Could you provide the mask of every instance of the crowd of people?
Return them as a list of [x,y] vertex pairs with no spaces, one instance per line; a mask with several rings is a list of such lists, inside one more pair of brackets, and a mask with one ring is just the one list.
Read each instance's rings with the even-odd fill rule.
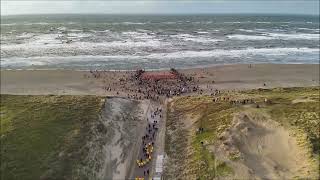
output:
[[134,77],[135,79],[136,85],[139,87],[138,92],[144,94],[144,98],[149,99],[159,99],[159,97],[167,97],[178,96],[184,93],[186,93],[195,92],[199,90],[199,86],[195,83],[193,78],[192,77],[188,77],[180,73],[176,70],[172,68],[170,72],[176,77],[174,79],[170,78],[170,79],[163,78],[165,79],[157,79],[149,78],[151,79],[141,78],[141,77],[144,72],[138,71],[137,72]]
[[147,122],[146,130],[144,135],[142,137],[142,151],[141,156],[137,161],[137,165],[139,169],[143,170],[143,177],[142,177],[142,173],[140,177],[136,177],[136,179],[144,179],[144,177],[148,177],[150,176],[150,172],[149,168],[151,167],[150,163],[152,159],[152,155],[155,144],[156,137],[158,130],[158,124],[159,124],[158,120],[162,118],[162,109],[157,107],[155,111],[151,112],[150,116],[146,118]]
[[[84,77],[92,77],[96,79],[101,81],[103,85],[102,88],[105,92],[113,92],[117,95],[125,95],[129,98],[139,100],[148,99],[158,101],[163,97],[167,97],[178,96],[185,93],[199,92],[202,93],[202,91],[199,87],[195,81],[193,77],[188,77],[174,69],[169,70],[174,76],[176,78],[142,78],[142,75],[147,72],[142,70],[132,71],[125,71],[121,72],[119,71],[111,72],[113,71],[95,70],[90,70],[90,75]],[[155,75],[151,77],[156,77]]]
[[[165,79],[142,78],[143,74],[147,72],[142,70],[132,71],[106,71],[100,70],[90,71],[90,75],[86,75],[87,78],[92,77],[98,80],[101,80],[103,85],[102,88],[104,91],[113,92],[114,94],[123,96],[132,99],[138,100],[142,100],[147,99],[155,101],[163,101],[166,97],[178,96],[183,94],[187,94],[194,93],[202,94],[206,88],[206,92],[213,97],[212,102],[227,101],[234,105],[241,104],[243,105],[248,104],[257,104],[251,99],[233,99],[227,96],[223,97],[217,96],[224,91],[213,89],[211,85],[215,83],[214,82],[207,84],[205,89],[201,89],[197,80],[192,76],[188,77],[174,69],[169,70],[176,78]],[[231,92],[235,92],[235,90],[226,90],[227,93]]]
[[[228,96],[216,96],[222,92],[218,90],[215,90],[215,92],[210,94],[213,98],[212,101],[215,102],[228,102],[233,105],[239,105],[256,104],[258,108],[259,105],[257,103],[257,102],[250,98],[238,99],[233,99],[232,97]],[[264,101],[264,103],[270,103],[270,101],[269,100],[265,98]]]

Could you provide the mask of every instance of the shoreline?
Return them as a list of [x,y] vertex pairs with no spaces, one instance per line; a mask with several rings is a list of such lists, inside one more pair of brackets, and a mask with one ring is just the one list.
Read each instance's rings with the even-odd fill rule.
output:
[[[15,69],[5,68],[6,69],[0,68],[0,71],[70,71],[89,72],[90,70],[94,71],[95,70],[113,72],[133,72],[137,70],[133,69],[118,69],[120,70],[114,69],[103,70],[101,69],[71,69],[55,68],[31,69],[23,69],[19,68]],[[180,70],[186,70],[201,69],[218,67],[235,66],[250,65],[250,63],[240,63],[236,64],[230,63],[231,64],[225,63],[227,64],[215,64],[205,65],[190,67],[175,68],[175,69]],[[290,63],[286,64],[268,63],[251,63],[251,65],[297,65],[316,65],[320,66],[320,61],[317,65],[317,63],[303,64],[305,63]],[[160,68],[158,69],[144,69],[147,71],[156,71],[154,72],[163,71],[167,71],[171,69],[169,68]]]
[[[186,69],[178,69],[178,71],[186,75],[194,77],[200,87],[206,92],[211,89],[226,90],[235,90],[265,88],[286,87],[298,87],[319,86],[319,64],[251,64],[251,69],[248,64],[231,64],[229,65],[215,65],[203,68],[198,67]],[[89,77],[89,71],[67,70],[5,70],[1,69],[1,94],[32,95],[43,95],[47,94],[68,95],[92,95],[115,96],[125,96],[128,92],[123,91],[117,94],[118,83],[120,78],[126,76],[135,71],[102,71],[106,79],[96,79]],[[108,83],[115,90],[106,92],[103,88]],[[169,70],[160,70],[157,72],[166,72]]]

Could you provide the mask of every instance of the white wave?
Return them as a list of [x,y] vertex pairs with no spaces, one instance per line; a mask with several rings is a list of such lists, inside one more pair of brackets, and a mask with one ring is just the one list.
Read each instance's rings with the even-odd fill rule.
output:
[[281,29],[261,29],[257,28],[252,30],[250,29],[251,30],[247,29],[236,29],[243,32],[256,33],[263,33],[267,34],[269,32],[284,32],[287,30]]
[[318,29],[305,28],[297,28],[300,30],[316,30]]
[[34,33],[30,33],[24,32],[22,34],[15,36],[18,38],[30,38],[36,35]]
[[236,24],[245,23],[243,22],[236,21],[234,22],[223,22],[226,24]]
[[27,67],[35,65],[40,66],[42,66],[50,64],[50,61],[48,61],[44,58],[43,58],[40,60],[36,58],[35,59],[23,58],[4,58],[2,59],[1,60],[1,65],[2,67],[15,66],[23,66]]
[[144,29],[137,29],[138,32],[148,33],[152,32],[152,31]]
[[74,32],[82,32],[82,30],[76,29],[70,29],[67,31]]
[[177,35],[173,35],[169,36],[172,38],[176,38],[180,39],[184,41],[190,41],[200,43],[209,43],[223,41],[218,39],[213,39],[209,37],[201,36],[196,36],[189,34],[179,34]]
[[154,33],[139,32],[133,31],[129,31],[125,32],[122,32],[122,35],[127,38],[129,38],[133,40],[158,40],[156,41],[160,40],[156,38],[154,34]]
[[197,37],[195,38],[186,38],[183,40],[190,41],[201,43],[206,43],[219,42],[224,40],[214,39],[203,37]]
[[45,25],[52,24],[54,23],[42,22],[39,22],[35,23],[25,23],[22,25],[29,25],[27,26],[34,25]]
[[115,22],[113,23],[105,23],[103,24],[117,25],[143,25],[148,23],[150,22]]
[[143,25],[148,23],[138,22],[124,22],[121,24],[132,25]]
[[271,40],[276,38],[273,37],[266,36],[260,35],[248,35],[236,34],[234,35],[229,35],[226,37],[230,39],[245,40]]
[[17,57],[5,58],[1,59],[1,64],[3,67],[14,66],[30,66],[37,65],[41,66],[48,65],[48,66],[53,65],[67,63],[72,63],[91,62],[102,61],[107,62],[111,60],[116,60],[118,61],[131,59],[129,60],[141,60],[141,56],[120,55],[115,56],[109,55],[111,56],[102,56],[96,55],[98,56],[86,55],[80,55],[78,56],[53,56],[33,57],[26,57],[28,58],[22,57]]
[[300,39],[311,40],[315,40],[319,39],[319,34],[312,34],[302,33],[288,34],[272,33],[268,33],[268,36],[274,37],[274,38],[287,40],[294,39]]
[[195,58],[216,58],[223,57],[238,58],[258,56],[268,57],[269,56],[282,56],[293,55],[295,56],[300,55],[311,54],[316,56],[319,55],[319,49],[305,48],[262,48],[258,49],[252,48],[246,48],[248,49],[227,50],[223,49],[219,49],[207,51],[182,51],[166,53],[154,53],[146,55],[108,55],[104,56],[100,55],[94,56],[65,56],[33,57],[23,58],[19,57],[3,58],[1,59],[1,63],[3,67],[12,66],[19,65],[17,66],[46,65],[50,65],[67,63],[88,62],[106,62],[115,60],[120,62],[121,61],[138,62],[142,62],[147,63],[151,60],[168,61],[168,60],[194,58],[195,62],[197,59]]
[[319,32],[320,29],[319,28],[315,29],[307,28],[297,28],[300,30],[305,30],[310,31]]
[[145,34],[145,33],[138,32],[134,31],[126,31],[121,33],[124,35],[129,36],[137,36]]
[[159,46],[163,43],[159,41],[145,41],[137,42],[129,40],[127,41],[116,41],[100,43],[84,42],[76,42],[68,44],[62,44],[62,41],[58,40],[47,39],[43,39],[24,44],[15,44],[3,45],[0,49],[4,51],[25,50],[45,50],[49,48],[58,49],[75,49],[73,48],[81,49],[100,48],[102,49],[108,47],[157,47]]
[[51,34],[45,35],[38,36],[31,41],[21,44],[1,44],[1,56],[40,56],[60,54],[90,54],[99,54],[99,52],[103,52],[115,50],[120,51],[133,50],[136,48],[159,48],[170,45],[169,43],[163,42],[153,39],[146,39],[138,41],[132,40],[115,41],[107,42],[102,42],[98,43],[94,42],[86,42],[74,41],[67,43],[64,42],[67,40],[59,36],[59,34]]
[[255,22],[253,23],[262,24],[270,24],[272,22],[265,22],[261,21],[263,22]]
[[293,34],[275,33],[265,33],[261,35],[243,35],[241,34],[229,35],[226,37],[230,39],[247,40],[271,40],[275,39],[288,40],[293,40],[297,39],[306,40],[319,40],[319,34],[313,34],[299,33]]
[[236,22],[223,22],[226,24],[242,24],[240,23],[247,24],[251,24],[249,23],[254,24],[269,24],[273,23],[282,24],[287,24],[294,23],[289,21],[278,22],[262,21],[240,21],[242,22],[238,21],[234,21]]
[[33,23],[14,23],[2,24],[0,24],[4,26],[8,26],[23,25],[27,26],[38,25],[45,25],[54,24],[56,23],[41,22],[35,22]]
[[272,29],[269,31],[274,32],[287,32],[287,30],[283,29]]
[[205,31],[198,31],[195,33],[200,34],[209,34],[209,32]]
[[[40,45],[40,46],[44,45],[61,44],[61,40],[59,40],[60,35],[58,34],[43,34],[35,36],[24,44],[20,44],[18,45],[25,46],[36,46]],[[8,46],[10,46],[9,44]]]
[[267,32],[269,30],[266,29],[256,28],[255,31],[263,32]]
[[162,22],[162,24],[176,24],[180,22],[178,22]]
[[2,24],[1,22],[1,26],[14,26],[18,24],[16,23],[6,23]]
[[[196,22],[192,22],[192,24],[211,24],[213,22],[211,21],[200,21]],[[188,22],[188,21],[187,20],[187,22]]]
[[247,32],[256,32],[253,30],[241,29],[237,29],[240,31]]
[[111,31],[107,29],[105,30],[89,30],[90,32],[97,33],[97,32],[100,33],[109,33]]
[[11,37],[7,35],[1,34],[0,36],[1,44],[2,46],[3,42],[7,41],[11,39]]
[[171,53],[162,53],[149,55],[148,58],[162,59],[163,58],[171,59],[182,58],[195,58],[204,57],[202,58],[209,57],[218,57],[222,56],[231,57],[240,57],[248,55],[264,55],[262,56],[271,55],[286,55],[292,53],[319,53],[319,49],[303,48],[262,48],[258,49],[252,48],[247,48],[249,49],[233,50],[226,50],[220,49],[208,51],[182,51]]
[[56,28],[61,31],[66,31],[67,28],[63,26]]
[[68,33],[69,38],[70,37],[81,38],[89,37],[93,35],[92,34],[86,33]]
[[26,26],[39,25],[47,25],[62,24],[75,24],[74,22],[70,22],[64,23],[66,22],[59,22],[61,23],[57,22],[58,23],[54,22],[56,23],[44,22],[25,22],[21,23],[14,23],[0,24],[4,26],[9,26],[22,25]]

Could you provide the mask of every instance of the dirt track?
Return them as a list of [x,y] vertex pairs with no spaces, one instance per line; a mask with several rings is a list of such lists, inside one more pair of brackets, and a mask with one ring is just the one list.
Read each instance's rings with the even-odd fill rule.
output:
[[[147,134],[151,136],[152,136],[152,132],[155,132],[155,136],[149,140],[145,140],[144,142],[146,143],[151,142],[149,143],[154,143],[153,147],[154,147],[152,155],[151,154],[152,159],[149,163],[142,167],[138,167],[136,163],[132,164],[134,170],[130,177],[131,178],[133,179],[137,177],[143,177],[148,179],[149,178],[153,177],[154,172],[153,172],[155,167],[154,164],[156,160],[157,154],[161,153],[161,149],[163,149],[164,142],[164,138],[163,133],[159,133],[164,131],[163,126],[165,120],[162,115],[166,113],[165,112],[163,106],[157,102],[155,102],[151,101],[147,109],[145,118],[144,118],[147,123],[147,125],[143,128],[141,132],[143,132],[145,136]],[[144,154],[142,150],[144,146],[144,144],[140,143],[141,144],[139,148],[138,154],[138,158],[136,159],[145,159]],[[155,125],[158,129],[157,131],[153,130],[149,134],[146,128],[148,128],[149,123],[151,125],[149,126]],[[160,114],[154,116],[154,111],[155,113],[157,108],[162,110]],[[145,172],[149,169],[149,175]],[[142,135],[139,140],[142,141],[141,139]],[[154,122],[157,121],[157,123]],[[160,116],[161,113],[161,118]]]

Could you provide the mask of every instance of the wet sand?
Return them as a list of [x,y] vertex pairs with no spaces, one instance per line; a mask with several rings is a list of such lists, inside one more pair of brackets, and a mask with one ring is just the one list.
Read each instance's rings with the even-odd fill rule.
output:
[[[257,64],[250,67],[247,65],[224,65],[205,68],[185,69],[179,71],[185,74],[194,76],[199,85],[203,89],[245,89],[262,88],[285,87],[296,87],[319,86],[319,64]],[[106,72],[107,78],[102,80],[89,77],[90,73],[86,71],[58,70],[1,70],[1,94],[27,94],[31,95],[44,94],[57,94],[61,95],[65,94],[80,95],[116,95],[118,87],[112,85],[113,91],[107,91],[102,88],[107,84],[112,84],[112,82],[119,82],[119,79],[129,72]],[[125,96],[127,92],[120,92],[120,96]]]

